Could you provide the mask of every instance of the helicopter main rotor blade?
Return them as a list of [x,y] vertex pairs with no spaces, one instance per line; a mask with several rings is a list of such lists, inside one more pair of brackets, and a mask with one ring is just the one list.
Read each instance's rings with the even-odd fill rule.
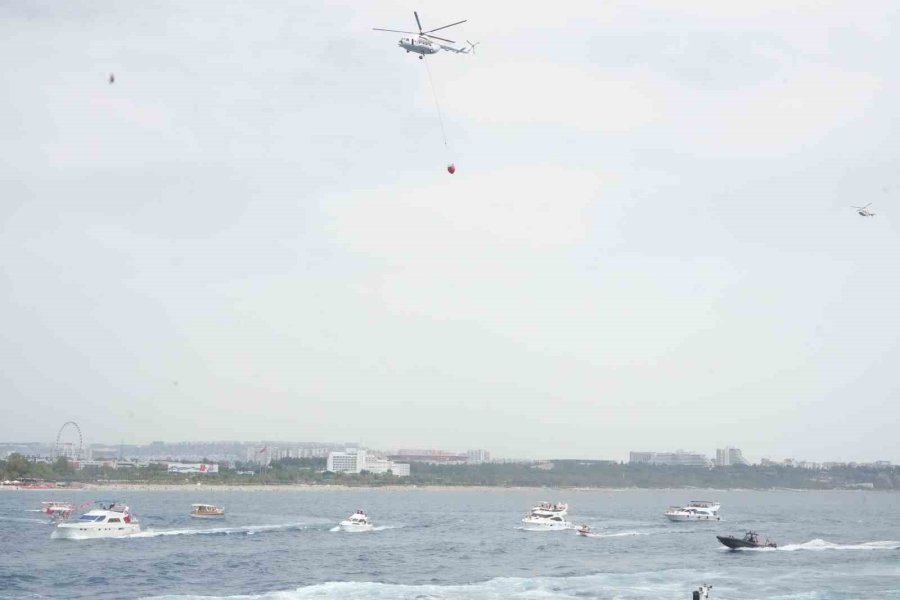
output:
[[414,15],[419,29],[419,33],[421,36],[422,32],[422,28],[418,15],[416,11],[414,11]]
[[457,22],[447,25],[434,29],[424,32],[425,33],[429,33],[437,31],[451,27],[457,25],[467,22],[467,20],[464,20]]
[[456,43],[455,41],[425,33],[426,34],[421,34],[425,37],[426,37],[443,41],[450,43]]
[[391,32],[400,33],[411,34],[415,35],[417,33],[415,32],[397,30],[393,30],[380,28],[374,28],[372,29],[378,31]]

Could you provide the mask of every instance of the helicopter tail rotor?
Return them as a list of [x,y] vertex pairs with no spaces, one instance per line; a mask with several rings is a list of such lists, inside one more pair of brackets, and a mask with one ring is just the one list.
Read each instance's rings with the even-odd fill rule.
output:
[[467,40],[466,41],[469,47],[466,51],[470,51],[474,56],[475,52],[475,47],[481,43],[479,42],[472,43],[471,41]]

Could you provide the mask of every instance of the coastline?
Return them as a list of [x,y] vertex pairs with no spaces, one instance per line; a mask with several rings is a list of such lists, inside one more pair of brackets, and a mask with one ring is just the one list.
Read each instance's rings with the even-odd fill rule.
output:
[[493,493],[513,491],[564,491],[568,493],[618,493],[642,490],[653,490],[663,492],[701,491],[706,492],[840,492],[848,493],[867,492],[896,492],[900,490],[884,489],[852,489],[844,488],[822,489],[798,488],[752,488],[646,487],[564,487],[541,486],[491,486],[469,485],[406,485],[360,486],[329,484],[274,484],[270,485],[258,484],[205,484],[201,482],[176,484],[170,483],[123,483],[98,484],[88,483],[75,487],[41,488],[27,488],[8,486],[0,486],[0,491],[41,492],[77,492],[138,491],[142,492],[157,491],[165,492],[195,490],[234,492],[282,492],[339,491],[362,490],[371,491],[382,490],[387,492],[408,491],[445,492],[479,490]]

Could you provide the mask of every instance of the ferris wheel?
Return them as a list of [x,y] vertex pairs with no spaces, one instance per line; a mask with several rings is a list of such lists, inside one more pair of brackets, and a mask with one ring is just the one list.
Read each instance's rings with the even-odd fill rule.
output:
[[61,427],[57,435],[54,447],[54,454],[57,458],[60,457],[75,461],[80,460],[83,454],[83,439],[82,432],[78,424],[73,421],[67,421]]

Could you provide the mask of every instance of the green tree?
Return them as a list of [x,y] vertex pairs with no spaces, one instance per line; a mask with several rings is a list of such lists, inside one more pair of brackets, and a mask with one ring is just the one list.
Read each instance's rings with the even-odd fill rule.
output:
[[64,457],[61,456],[53,463],[52,468],[53,473],[58,476],[69,476],[74,474],[74,469],[70,462]]

